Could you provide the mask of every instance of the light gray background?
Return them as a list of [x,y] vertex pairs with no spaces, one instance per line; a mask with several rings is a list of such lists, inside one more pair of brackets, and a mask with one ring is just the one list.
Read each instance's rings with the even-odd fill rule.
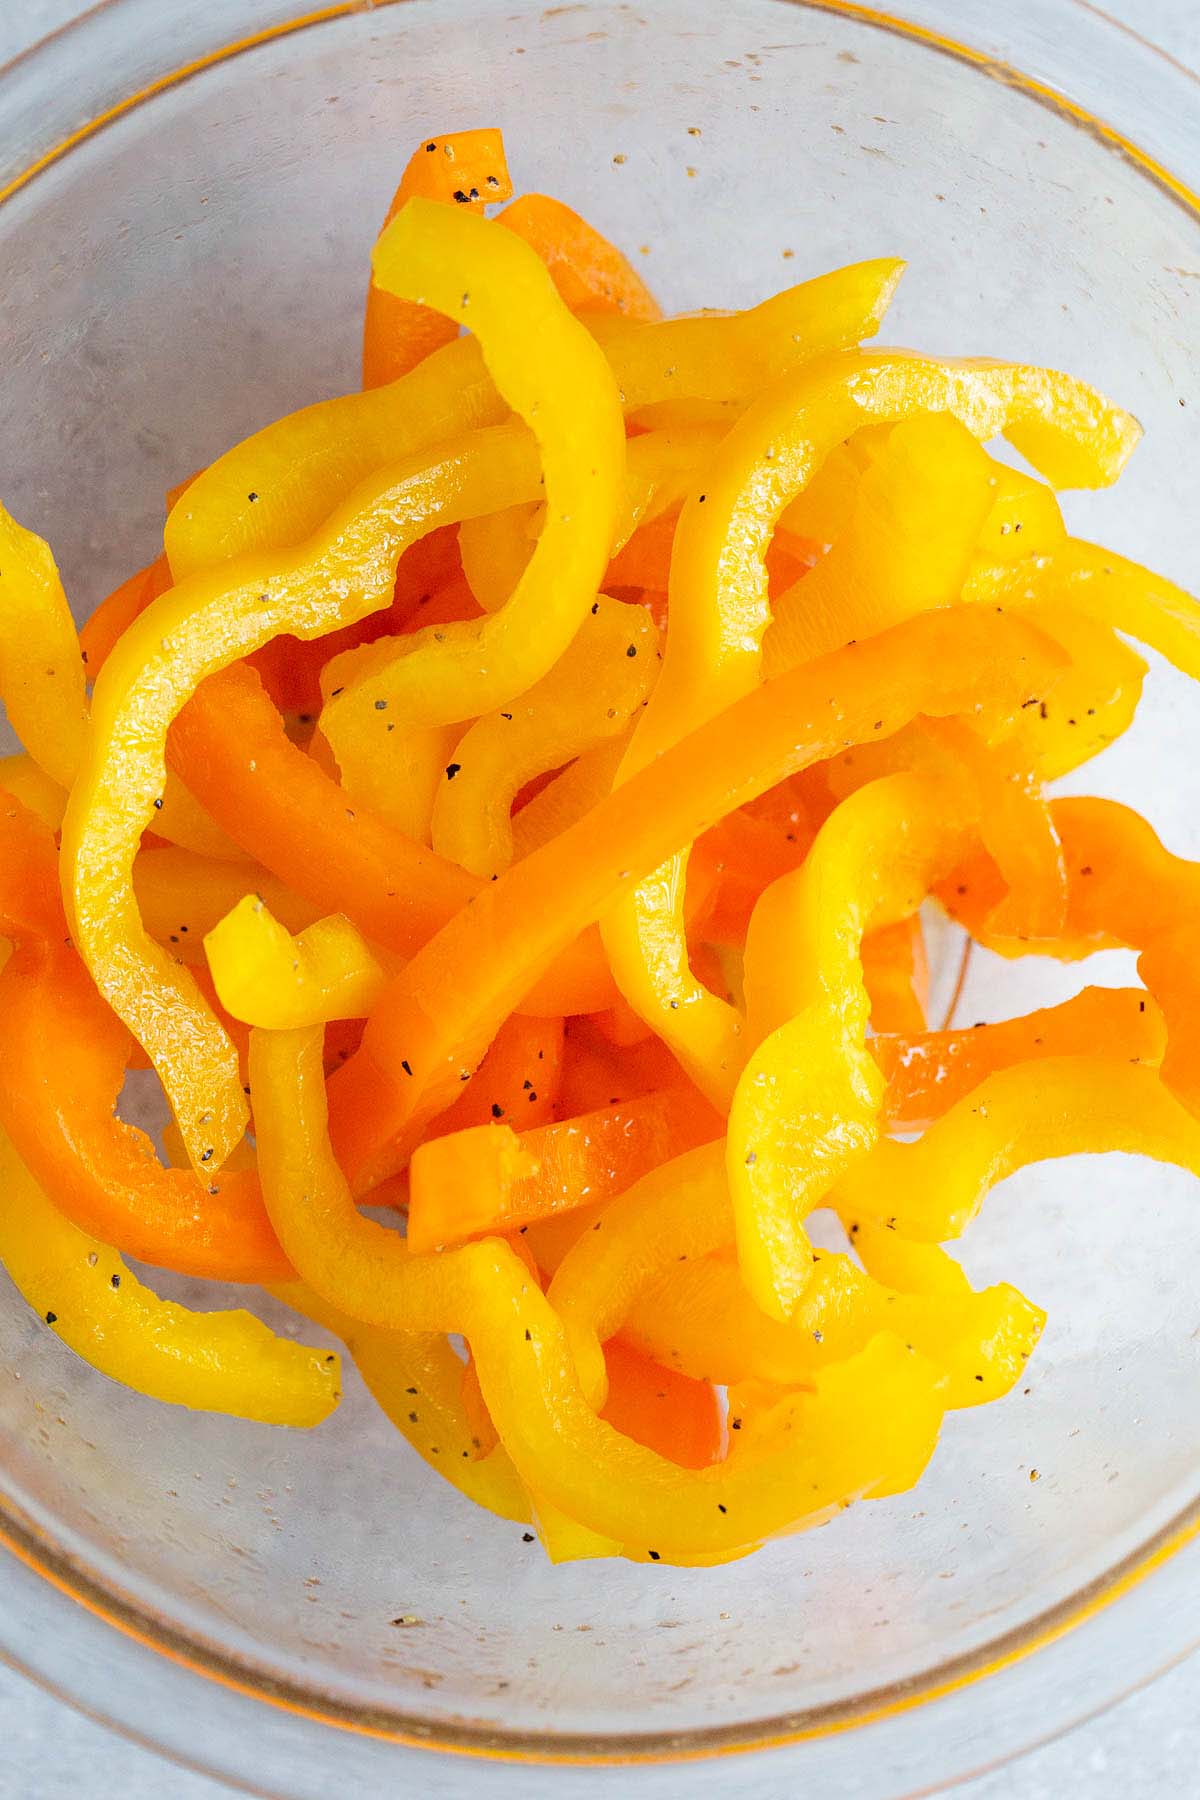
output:
[[[1168,1800],[1200,1796],[1200,1659],[1198,1655],[1086,1726],[994,1773],[955,1789],[954,1800]],[[191,1800],[225,1800],[233,1791],[224,1784],[180,1770],[151,1753],[118,1738],[0,1665],[0,1800]],[[1200,0],[1108,0],[1107,10],[1190,65],[1200,69]],[[0,0],[0,63],[83,10],[78,0]],[[729,1764],[729,1794],[738,1792],[737,1762]],[[164,0],[165,7],[186,4],[191,0]]]

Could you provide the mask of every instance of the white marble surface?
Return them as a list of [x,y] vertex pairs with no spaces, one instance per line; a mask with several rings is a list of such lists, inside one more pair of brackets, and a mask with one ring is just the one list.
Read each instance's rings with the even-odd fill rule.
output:
[[[955,1790],[954,1800],[1155,1800],[1200,1795],[1200,1655],[1068,1736]],[[122,1740],[0,1664],[0,1800],[162,1800],[219,1800],[233,1792],[222,1783],[170,1766],[153,1753]],[[1107,10],[1194,67],[1200,68],[1200,0],[1107,0]],[[79,0],[0,0],[0,62],[82,11]],[[729,1793],[738,1792],[737,1763],[731,1763]],[[163,0],[168,7],[186,0]]]

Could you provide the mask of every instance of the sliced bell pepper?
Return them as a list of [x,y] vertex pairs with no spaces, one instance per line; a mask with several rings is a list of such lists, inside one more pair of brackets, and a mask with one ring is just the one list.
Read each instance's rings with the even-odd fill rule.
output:
[[870,1155],[842,1173],[831,1199],[843,1218],[872,1220],[904,1237],[935,1244],[960,1235],[977,1213],[990,1188],[1027,1163],[1077,1154],[1116,1150],[1146,1156],[1200,1173],[1200,1124],[1170,1093],[1155,1069],[1094,1055],[1045,1059],[994,1072],[960,1100],[913,1143],[881,1139]]
[[204,938],[234,908],[247,897],[259,898],[289,931],[299,933],[314,922],[317,910],[260,866],[249,863],[236,864],[204,858],[172,844],[140,850],[133,867],[133,886],[145,929],[179,961],[192,966],[204,963]]
[[498,222],[528,243],[543,261],[563,300],[572,311],[596,310],[616,313],[641,323],[661,318],[661,309],[626,257],[582,217],[560,201],[544,194],[528,193],[515,198],[498,216]]
[[79,641],[54,558],[46,542],[22,526],[0,505],[0,693],[6,712],[27,753],[60,787],[69,788],[76,775],[83,752],[87,714],[85,676]]
[[0,1262],[21,1295],[59,1339],[100,1373],[159,1402],[302,1429],[320,1424],[341,1398],[339,1357],[277,1336],[245,1310],[195,1312],[154,1295],[109,1246],[78,1227],[55,1210],[6,1137],[0,1132]]
[[430,1125],[430,1134],[454,1134],[501,1119],[513,1120],[523,1128],[541,1127],[554,1118],[559,1094],[564,1042],[563,1022],[560,1018],[532,1017],[517,1013],[504,1022],[473,1075],[461,1070],[458,1091],[453,1103]]
[[567,647],[591,605],[607,562],[624,481],[624,430],[613,373],[591,337],[565,308],[534,251],[494,224],[464,212],[413,199],[380,237],[372,259],[378,284],[410,298],[432,301],[444,315],[475,330],[496,385],[517,414],[528,421],[540,452],[547,513],[533,556],[504,608],[491,616],[344,653],[325,666],[321,728],[339,758],[339,738],[384,715],[402,731],[463,721],[506,704],[546,674]]
[[971,818],[959,810],[954,790],[924,775],[897,775],[869,784],[841,804],[822,828],[803,867],[768,889],[752,917],[745,958],[747,1025],[752,1050],[730,1109],[726,1162],[743,1280],[761,1310],[787,1320],[811,1275],[811,1250],[803,1221],[843,1172],[865,1157],[876,1140],[884,1082],[866,1047],[869,1003],[863,980],[861,945],[866,930],[912,916],[937,878],[955,862]]
[[723,1422],[717,1396],[711,1384],[665,1367],[626,1343],[614,1339],[604,1346],[607,1381],[607,1396],[601,1417],[624,1436],[651,1449],[682,1468],[701,1469],[719,1461],[723,1445]]
[[934,716],[973,708],[1018,707],[1031,688],[1045,685],[1056,654],[1046,641],[1007,619],[968,608],[917,617],[865,644],[850,647],[768,683],[649,764],[581,821],[511,868],[433,938],[381,995],[358,1054],[330,1082],[335,1138],[354,1185],[374,1185],[395,1158],[398,1134],[412,1137],[446,1103],[461,1068],[475,1065],[497,1027],[542,968],[624,889],[725,814],[847,742],[898,729],[919,711]]
[[1088,987],[1062,1004],[994,1023],[979,1022],[974,1028],[872,1036],[869,1047],[887,1083],[883,1112],[889,1123],[903,1130],[920,1129],[943,1114],[994,1071],[1027,1061],[1090,1053],[1156,1066],[1162,1057],[1166,1033],[1159,1009],[1143,990]]
[[512,804],[524,785],[537,775],[551,772],[623,731],[647,699],[659,667],[658,632],[648,613],[599,595],[568,648],[545,676],[503,709],[483,715],[458,739],[432,811],[433,849],[485,880],[507,868],[513,859]]
[[428,1140],[414,1153],[410,1171],[408,1242],[414,1253],[440,1248],[487,1234],[508,1233],[534,1221],[618,1194],[658,1165],[721,1135],[721,1119],[694,1090],[681,1084],[530,1130],[518,1112],[514,1123],[500,1121]]
[[316,920],[293,936],[257,894],[247,894],[204,936],[204,950],[219,999],[229,1013],[251,1025],[284,1030],[340,1019],[365,1018],[386,979],[385,967],[353,925],[340,913]]
[[136,571],[100,602],[78,632],[81,652],[88,679],[94,680],[115,643],[124,631],[155,597],[170,585],[170,573],[165,556],[160,554],[152,563]]
[[925,1028],[929,986],[929,971],[919,914],[915,914],[865,934],[861,949],[864,984],[868,998],[871,1027],[874,1034],[893,1032],[921,1033]]
[[[486,205],[511,198],[512,188],[500,130],[486,127],[422,140],[407,164],[385,217],[383,231],[413,196],[481,213]],[[454,323],[438,311],[395,294],[371,278],[366,299],[363,342],[363,389],[374,388],[403,376],[435,350],[453,341],[457,333]]]
[[877,1338],[863,1353],[816,1378],[815,1391],[786,1396],[754,1441],[706,1470],[683,1470],[598,1419],[576,1382],[562,1326],[553,1308],[507,1245],[493,1239],[429,1257],[412,1255],[400,1236],[359,1215],[327,1141],[319,1033],[253,1034],[251,1055],[261,1170],[273,1215],[301,1274],[318,1292],[362,1320],[417,1331],[461,1331],[471,1344],[485,1401],[503,1444],[528,1489],[579,1524],[621,1543],[625,1552],[666,1560],[724,1553],[817,1519],[845,1500],[912,1484],[930,1456],[942,1418],[941,1376],[892,1337]]
[[[686,732],[750,689],[763,675],[763,638],[771,617],[764,554],[779,516],[832,448],[869,420],[893,422],[921,413],[950,413],[980,439],[1003,433],[1057,480],[1102,486],[1115,479],[1138,438],[1136,422],[1081,383],[1043,369],[984,363],[938,363],[905,353],[856,352],[819,361],[770,390],[746,412],[722,443],[703,481],[683,508],[671,567],[670,628],[662,676],[634,737],[622,772],[625,777]],[[709,993],[688,969],[681,915],[684,859],[678,857],[611,910],[601,931],[617,984],[634,1008],[653,1024],[715,1103],[727,1105],[742,1057],[738,1013]],[[982,519],[987,490],[982,481],[975,530]]]
[[610,790],[628,741],[627,732],[578,757],[512,816],[514,858],[519,860],[582,819]]
[[26,753],[17,753],[0,758],[0,792],[16,799],[55,833],[60,829],[66,803],[66,792]]
[[302,1282],[273,1285],[272,1292],[304,1317],[326,1328],[343,1342],[373,1398],[389,1421],[432,1468],[468,1497],[502,1517],[525,1523],[531,1517],[527,1497],[505,1451],[493,1444],[480,1456],[475,1425],[462,1398],[463,1365],[444,1334],[381,1330],[362,1323],[334,1307]]

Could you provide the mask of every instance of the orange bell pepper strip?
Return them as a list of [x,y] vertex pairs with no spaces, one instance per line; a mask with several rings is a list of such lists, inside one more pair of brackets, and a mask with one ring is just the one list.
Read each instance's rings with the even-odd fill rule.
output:
[[1154,998],[1166,1024],[1167,1040],[1161,1063],[1161,1076],[1168,1089],[1195,1115],[1200,1115],[1200,1040],[1196,1030],[1197,1004],[1200,988],[1195,969],[1196,932],[1194,924],[1153,937],[1142,951],[1138,961],[1138,973]]
[[574,312],[591,309],[619,314],[641,323],[661,319],[661,308],[625,256],[582,217],[560,201],[544,194],[526,193],[511,202],[498,216],[498,222],[528,243],[544,263],[566,305]]
[[655,1092],[658,1089],[683,1085],[696,1094],[674,1058],[660,1040],[652,1035],[638,1043],[618,1050],[596,1025],[593,1017],[569,1019],[566,1027],[559,1114],[565,1120]]
[[889,1124],[904,1130],[922,1128],[943,1114],[993,1072],[1026,1061],[1092,1053],[1156,1067],[1162,1059],[1166,1033],[1159,1009],[1143,990],[1088,987],[1065,1002],[1010,1019],[963,1029],[874,1035],[868,1045],[887,1083],[882,1114]]
[[1046,686],[1054,653],[1044,641],[1005,618],[972,608],[923,617],[766,684],[648,765],[576,824],[486,886],[468,909],[442,929],[385,990],[368,1024],[361,1050],[330,1083],[336,1143],[354,1184],[372,1185],[393,1158],[399,1133],[415,1141],[422,1125],[445,1105],[461,1070],[477,1062],[492,1035],[542,968],[624,889],[723,815],[842,745],[899,727],[919,711],[931,716],[1021,702],[1033,686]]
[[[254,672],[236,665],[204,682],[172,724],[167,755],[220,818],[313,913],[296,920],[294,899],[285,913],[274,890],[260,888],[271,909],[291,931],[304,927],[314,915],[344,913],[371,942],[400,955],[410,955],[479,891],[478,880],[394,828],[365,805],[348,806],[345,795],[312,758],[293,745]],[[550,1015],[595,1009],[612,997],[612,987],[595,932],[570,948],[522,1003]],[[224,912],[247,890],[242,887],[225,902]]]
[[528,422],[539,449],[547,512],[532,558],[506,604],[497,613],[381,646],[376,644],[335,657],[322,675],[326,702],[320,725],[340,761],[339,739],[384,714],[402,730],[455,723],[503,706],[543,677],[567,648],[591,605],[607,562],[623,491],[625,439],[614,374],[592,338],[563,305],[537,256],[519,240],[483,218],[413,199],[387,228],[373,252],[376,281],[395,292],[433,302],[447,317],[474,329],[495,384],[516,413]]
[[554,1118],[559,1092],[563,1052],[564,1032],[562,1019],[514,1015],[504,1022],[474,1074],[461,1079],[454,1103],[431,1124],[430,1135],[455,1134],[502,1119],[516,1121],[522,1129],[543,1126]]
[[895,775],[870,784],[843,802],[825,823],[803,867],[768,889],[753,915],[744,958],[747,1025],[752,1050],[730,1108],[726,1161],[742,1277],[761,1310],[786,1321],[811,1275],[811,1248],[803,1223],[842,1172],[866,1156],[877,1138],[884,1083],[866,1047],[869,1008],[860,949],[866,930],[912,916],[936,878],[953,865],[970,822],[952,788],[925,776]]
[[502,1107],[503,1120],[426,1140],[414,1153],[410,1171],[408,1242],[414,1252],[443,1248],[483,1235],[509,1233],[525,1225],[622,1192],[651,1169],[721,1135],[721,1119],[694,1090],[681,1084],[530,1130],[517,1109],[514,1127]]
[[645,702],[659,668],[658,632],[647,612],[599,594],[567,650],[541,679],[502,709],[483,715],[459,739],[453,752],[433,808],[432,839],[435,851],[486,880],[509,866],[513,857],[512,807],[518,793],[535,776],[550,773],[623,731]]
[[[1001,433],[1062,482],[1103,485],[1115,479],[1137,440],[1137,423],[1082,384],[1050,371],[986,363],[939,363],[903,353],[856,352],[819,361],[762,395],[724,439],[702,482],[683,507],[672,564],[667,648],[663,672],[622,767],[625,777],[687,731],[754,687],[763,674],[763,640],[772,615],[764,553],[783,510],[832,449],[868,421],[893,423],[920,413],[949,413],[978,438]],[[676,858],[608,913],[601,930],[617,984],[631,1005],[653,1024],[715,1103],[727,1106],[742,1059],[738,1011],[713,996],[689,971],[681,919],[685,860]],[[980,478],[977,530],[986,504],[986,482]]]
[[463,1398],[464,1366],[444,1334],[384,1330],[366,1325],[329,1304],[304,1283],[294,1282],[272,1286],[274,1295],[304,1317],[324,1327],[342,1341],[377,1406],[423,1460],[462,1493],[499,1516],[524,1523],[530,1519],[529,1501],[505,1451],[493,1440],[485,1447],[478,1441],[480,1427]]
[[608,1385],[606,1402],[601,1417],[624,1436],[651,1449],[669,1461],[687,1469],[702,1469],[719,1461],[723,1446],[723,1420],[713,1385],[665,1367],[618,1339],[604,1346]]
[[870,1155],[842,1174],[831,1199],[842,1218],[872,1220],[906,1238],[934,1244],[959,1236],[977,1214],[990,1188],[1026,1164],[1057,1157],[1114,1150],[1146,1156],[1200,1173],[1200,1123],[1174,1098],[1154,1069],[1108,1057],[1082,1055],[1041,1060],[995,1071],[911,1143],[881,1138]]
[[68,939],[57,886],[55,845],[50,832],[8,796],[0,798],[3,883],[0,893],[0,930],[19,945],[0,973],[0,1011],[7,1054],[0,1061],[0,1123],[36,1181],[71,1222],[140,1260],[220,1280],[249,1281],[283,1276],[289,1269],[261,1205],[256,1178],[239,1174],[203,1179],[161,1167],[145,1134],[113,1117],[127,1062],[128,1034],[98,995]]
[[1104,798],[1068,797],[1051,802],[1052,819],[1062,844],[1068,882],[1066,918],[1059,935],[1039,941],[1018,940],[990,928],[990,917],[1005,895],[1005,883],[992,858],[980,847],[938,887],[938,897],[949,912],[977,938],[999,954],[1011,956],[1035,952],[1073,961],[1101,949],[1124,947],[1142,949],[1156,938],[1187,928],[1200,904],[1200,864],[1176,857],[1164,848],[1150,824],[1135,811]]
[[79,631],[81,653],[88,678],[94,680],[119,637],[152,600],[170,585],[170,573],[165,556],[160,554],[152,563],[136,571],[101,601]]
[[[487,204],[508,199],[513,193],[500,130],[485,128],[424,139],[411,156],[387,211],[383,232],[414,196],[480,213]],[[364,323],[362,385],[366,390],[394,381],[455,338],[458,328],[440,312],[395,294],[372,278],[367,293]]]
[[5,1137],[0,1132],[0,1262],[19,1293],[58,1338],[103,1375],[159,1402],[302,1429],[320,1424],[341,1398],[338,1357],[276,1336],[245,1310],[196,1312],[156,1296],[106,1243],[79,1228],[55,1209]]
[[866,934],[861,949],[864,984],[868,999],[872,1031],[876,1034],[900,1032],[921,1033],[925,1029],[929,987],[929,970],[919,915],[913,915]]
[[368,1323],[416,1331],[463,1332],[472,1347],[484,1400],[503,1444],[528,1490],[572,1520],[621,1544],[624,1551],[663,1561],[729,1552],[823,1516],[838,1502],[912,1485],[928,1460],[942,1419],[941,1377],[891,1337],[878,1338],[860,1355],[819,1375],[811,1392],[786,1395],[753,1437],[711,1468],[687,1471],[633,1441],[596,1416],[576,1381],[563,1328],[549,1301],[508,1246],[494,1239],[432,1256],[413,1256],[400,1236],[360,1216],[328,1143],[319,1033],[253,1034],[251,1058],[260,1162],[268,1204],[301,1276],[323,1296]]

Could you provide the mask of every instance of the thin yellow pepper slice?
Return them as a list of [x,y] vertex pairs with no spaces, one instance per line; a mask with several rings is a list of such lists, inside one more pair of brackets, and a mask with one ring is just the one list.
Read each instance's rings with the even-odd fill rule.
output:
[[233,909],[248,896],[260,898],[289,931],[299,932],[314,922],[315,909],[261,866],[250,863],[234,864],[201,857],[178,846],[160,846],[140,851],[133,865],[134,893],[145,929],[179,961],[195,967],[204,961],[204,938]]
[[745,980],[748,1031],[753,1048],[730,1109],[726,1162],[736,1222],[739,1259],[747,1289],[762,1311],[786,1321],[811,1277],[811,1249],[803,1221],[846,1169],[865,1156],[877,1139],[884,1080],[866,1045],[870,1006],[862,969],[862,939],[868,930],[914,914],[932,886],[961,856],[972,814],[951,786],[916,774],[889,777],[861,789],[833,811],[800,869],[771,884],[754,911],[746,943]]
[[527,1489],[580,1524],[656,1561],[725,1553],[827,1516],[846,1501],[913,1484],[926,1464],[941,1424],[943,1377],[893,1337],[878,1337],[861,1354],[817,1376],[812,1392],[786,1395],[766,1428],[720,1463],[696,1472],[681,1468],[622,1435],[597,1417],[579,1388],[559,1317],[509,1246],[492,1239],[430,1256],[412,1256],[400,1236],[360,1216],[328,1144],[320,1032],[253,1033],[251,1067],[264,1194],[289,1256],[305,1280],[326,1299],[366,1322],[418,1332],[463,1332],[471,1344],[484,1400],[501,1439]]
[[390,1422],[427,1464],[466,1496],[499,1516],[524,1523],[530,1520],[529,1500],[506,1452],[498,1445],[482,1456],[462,1402],[463,1364],[444,1335],[384,1330],[364,1324],[335,1308],[303,1283],[273,1285],[271,1293],[306,1318],[328,1330],[343,1342],[371,1395]]
[[520,427],[495,427],[443,448],[431,463],[424,455],[366,483],[302,549],[282,555],[251,555],[189,579],[156,599],[125,632],[106,662],[94,690],[91,732],[63,825],[62,886],[75,941],[99,989],[146,1050],[158,1071],[196,1167],[215,1172],[244,1132],[248,1115],[233,1047],[190,977],[144,930],[130,874],[142,831],[154,821],[165,775],[165,742],[170,723],[202,680],[286,630],[308,639],[379,609],[391,600],[396,563],[404,548],[428,531],[474,510],[496,510],[536,477],[534,447]]
[[28,753],[15,753],[0,759],[0,790],[15,797],[55,833],[60,828],[66,805],[66,791],[44,771]]
[[340,1369],[338,1356],[280,1338],[245,1310],[198,1313],[158,1297],[140,1281],[116,1252],[73,1225],[53,1207],[4,1136],[0,1133],[0,1261],[24,1299],[66,1345],[102,1374],[157,1401],[279,1425],[313,1427],[330,1414],[340,1398]]
[[578,757],[511,819],[514,860],[521,859],[583,818],[597,802],[610,792],[628,744],[628,727],[623,733]]
[[649,695],[659,668],[658,631],[647,610],[599,594],[565,653],[539,681],[505,707],[476,720],[457,743],[432,811],[432,841],[436,852],[485,878],[500,873],[513,861],[512,803],[523,786],[536,776],[554,770],[623,732]]
[[[770,618],[765,554],[779,516],[831,450],[868,422],[896,422],[917,413],[950,413],[980,440],[1003,434],[1051,477],[1066,484],[1103,485],[1115,479],[1140,435],[1135,421],[1084,384],[1044,369],[984,362],[938,362],[906,353],[856,353],[826,358],[767,391],[724,439],[702,483],[684,506],[675,540],[670,587],[671,630],[663,673],[622,768],[623,778],[754,686],[762,676],[762,643]],[[737,1010],[711,993],[689,970],[682,914],[685,859],[680,855],[616,904],[601,930],[617,984],[632,1007],[657,1031],[714,1104],[727,1107],[744,1053]]]
[[842,1174],[831,1197],[842,1218],[875,1222],[905,1238],[931,1244],[958,1237],[977,1214],[990,1188],[1031,1162],[1077,1154],[1116,1151],[1142,1155],[1200,1173],[1200,1123],[1173,1097],[1155,1069],[1101,1057],[1070,1056],[1029,1062],[991,1074],[911,1144],[883,1138],[869,1156]]
[[469,213],[414,199],[379,238],[372,258],[377,284],[428,305],[474,329],[496,386],[531,429],[540,453],[548,514],[532,558],[505,606],[496,614],[419,631],[399,642],[384,640],[335,656],[323,672],[321,729],[338,756],[341,735],[362,733],[364,715],[385,710],[401,730],[455,723],[505,705],[546,674],[570,643],[602,581],[620,505],[624,478],[625,434],[612,371],[587,331],[567,310],[536,253],[500,225]]
[[369,946],[356,927],[341,914],[318,919],[293,936],[258,895],[247,895],[204,936],[204,948],[219,1001],[232,1016],[254,1026],[284,1030],[367,1016],[392,967]]
[[52,552],[42,539],[21,525],[0,505],[0,693],[10,722],[31,758],[60,788],[70,788],[83,753],[87,711],[85,673],[75,626]]

